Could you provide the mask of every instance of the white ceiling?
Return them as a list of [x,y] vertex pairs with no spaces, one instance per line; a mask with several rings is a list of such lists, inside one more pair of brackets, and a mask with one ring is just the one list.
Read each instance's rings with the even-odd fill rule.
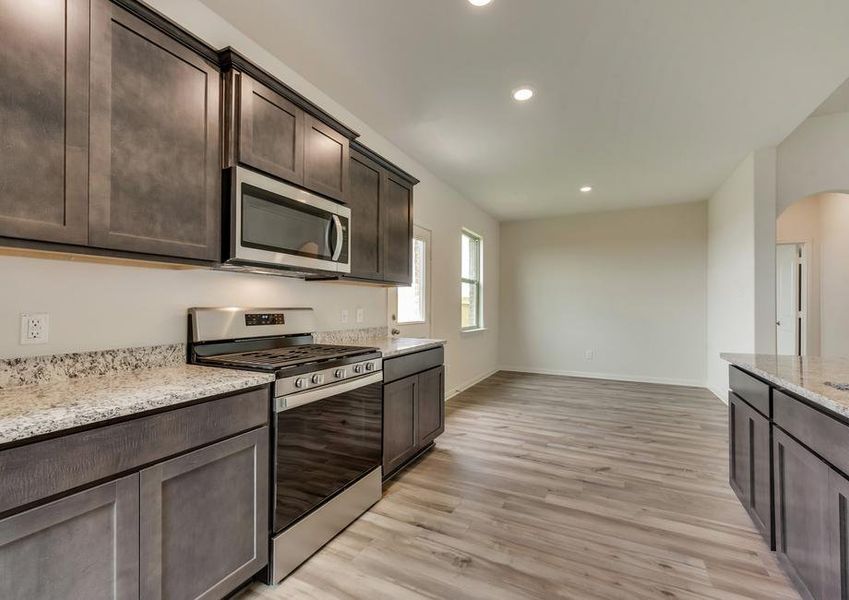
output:
[[[778,143],[849,76],[849,2],[845,0],[494,0],[489,6],[477,9],[464,0],[202,0],[203,2],[494,216],[510,219],[698,200],[708,197],[751,150]],[[530,102],[519,106],[509,95],[520,84],[532,84],[538,95]],[[586,183],[595,187],[591,194],[581,194],[577,189]]]

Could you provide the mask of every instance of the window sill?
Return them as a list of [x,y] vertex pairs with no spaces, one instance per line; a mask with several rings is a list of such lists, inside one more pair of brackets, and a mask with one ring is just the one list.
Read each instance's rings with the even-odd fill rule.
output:
[[396,324],[398,326],[419,325],[425,325],[429,322],[427,321],[413,321],[405,322],[397,321]]
[[461,334],[472,334],[480,332],[484,332],[488,330],[487,329],[486,327],[477,327],[479,328],[475,328],[461,329]]

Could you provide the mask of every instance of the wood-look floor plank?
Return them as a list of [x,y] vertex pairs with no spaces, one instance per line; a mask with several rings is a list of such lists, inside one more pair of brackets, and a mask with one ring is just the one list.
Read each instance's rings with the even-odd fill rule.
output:
[[419,599],[485,600],[514,599],[638,600],[658,598],[688,600],[795,600],[799,598],[727,484],[727,407],[704,389],[501,372],[449,401],[445,431],[434,450],[386,486],[382,500],[276,588],[254,584],[239,597],[243,600]]

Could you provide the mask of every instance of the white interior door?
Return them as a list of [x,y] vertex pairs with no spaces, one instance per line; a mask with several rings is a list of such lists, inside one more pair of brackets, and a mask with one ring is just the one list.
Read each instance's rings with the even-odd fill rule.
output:
[[776,302],[777,316],[776,329],[777,351],[778,355],[800,355],[801,350],[800,337],[800,312],[801,290],[800,273],[801,257],[799,244],[778,244],[776,248]]
[[414,233],[412,257],[413,263],[412,267],[413,279],[412,285],[404,288],[391,288],[388,293],[389,324],[392,335],[406,337],[430,338],[432,329],[431,316],[431,292],[432,288],[431,267],[431,231],[419,226],[414,226]]

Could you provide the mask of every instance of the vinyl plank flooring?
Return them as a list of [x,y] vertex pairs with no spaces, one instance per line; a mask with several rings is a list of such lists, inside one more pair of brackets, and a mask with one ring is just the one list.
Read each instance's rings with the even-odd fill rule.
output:
[[448,402],[445,432],[432,452],[385,486],[383,499],[276,588],[253,584],[240,595],[241,600],[411,599],[493,600],[522,599],[638,600],[658,598],[688,600],[799,600],[797,595],[727,484],[727,407],[706,390],[694,388],[500,372]]

